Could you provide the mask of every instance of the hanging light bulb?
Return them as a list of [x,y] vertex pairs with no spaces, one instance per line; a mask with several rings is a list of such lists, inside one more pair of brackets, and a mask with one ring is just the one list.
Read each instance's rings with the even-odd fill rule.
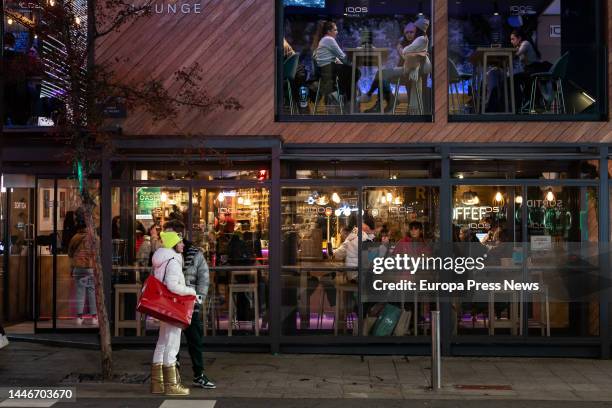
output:
[[388,192],[386,194],[386,198],[387,202],[392,203],[393,201],[393,197],[392,193]]
[[401,200],[399,196],[394,199],[394,204],[397,205],[401,205]]
[[8,25],[12,25],[13,23],[13,19],[9,17],[7,21]]
[[221,203],[223,203],[225,200],[225,194],[222,192],[220,192],[217,198],[217,200]]
[[34,36],[34,39],[38,39],[38,35],[36,33]]
[[337,204],[341,202],[341,199],[337,192],[334,192],[332,195],[332,201]]
[[495,195],[494,201],[495,200],[497,202],[501,202],[503,200],[503,196],[501,192],[498,191]]
[[48,3],[52,8],[55,4],[55,1],[53,0],[49,0],[49,3]]
[[522,205],[523,201],[523,197],[521,195],[517,195],[515,199],[515,203],[519,205]]
[[380,197],[380,200],[381,204],[386,204],[387,201],[386,196],[385,197],[384,195]]
[[554,201],[555,199],[555,197],[553,192],[550,188],[546,194],[545,199],[548,201]]

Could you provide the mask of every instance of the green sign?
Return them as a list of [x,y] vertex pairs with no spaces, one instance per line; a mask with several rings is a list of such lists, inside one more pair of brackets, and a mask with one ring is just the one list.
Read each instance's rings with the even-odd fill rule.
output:
[[[138,190],[137,195],[137,215],[143,216],[147,216],[146,219],[152,219],[152,211],[160,207],[161,205],[161,188],[157,187],[143,187]],[[145,219],[142,217],[136,217],[140,219]]]

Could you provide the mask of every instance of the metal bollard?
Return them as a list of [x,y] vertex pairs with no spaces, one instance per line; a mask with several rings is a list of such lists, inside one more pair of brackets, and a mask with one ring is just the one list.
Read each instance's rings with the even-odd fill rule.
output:
[[431,323],[432,345],[431,377],[431,384],[434,391],[440,390],[441,386],[441,361],[440,338],[440,311],[431,311]]

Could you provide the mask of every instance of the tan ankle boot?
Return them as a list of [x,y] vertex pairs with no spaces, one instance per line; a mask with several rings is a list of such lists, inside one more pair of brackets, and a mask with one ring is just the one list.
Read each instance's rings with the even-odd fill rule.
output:
[[153,363],[151,366],[151,394],[163,394],[164,392],[163,364],[159,363]]
[[170,366],[163,366],[164,391],[165,395],[172,396],[186,396],[190,394],[190,390],[182,385],[177,380],[176,370],[176,366],[174,364]]

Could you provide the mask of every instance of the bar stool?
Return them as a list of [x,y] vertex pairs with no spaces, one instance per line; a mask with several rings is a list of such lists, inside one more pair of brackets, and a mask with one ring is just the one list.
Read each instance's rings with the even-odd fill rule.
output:
[[119,336],[120,329],[132,328],[136,329],[136,336],[143,336],[142,325],[142,315],[135,309],[135,319],[125,319],[125,295],[134,294],[138,300],[143,286],[139,283],[135,284],[114,284],[115,294],[115,317],[114,322],[115,332],[115,336]]
[[[518,293],[515,291],[501,291],[495,292],[491,291],[489,294],[488,308],[489,322],[489,335],[495,335],[495,328],[510,328],[512,335],[516,335],[520,328],[520,317]],[[505,294],[510,295],[511,299],[508,314],[509,312],[508,320],[504,321],[497,319],[495,315],[495,294]]]
[[[343,327],[343,332],[346,332],[347,321],[348,314],[345,308],[344,300],[347,294],[357,293],[358,289],[358,285],[350,283],[345,283],[341,284],[336,284],[336,301],[335,312],[334,333],[337,337],[340,324],[342,323]],[[357,326],[353,320],[353,335],[357,335]]]
[[[259,337],[259,309],[258,286],[257,271],[236,271],[231,273],[231,283],[229,285],[229,306],[228,329],[228,336],[232,336],[235,309],[234,294],[241,293],[249,294],[250,292],[253,296],[254,302],[254,321],[255,335]],[[254,282],[250,283],[233,283],[234,278],[241,275],[252,276],[254,277]]]

